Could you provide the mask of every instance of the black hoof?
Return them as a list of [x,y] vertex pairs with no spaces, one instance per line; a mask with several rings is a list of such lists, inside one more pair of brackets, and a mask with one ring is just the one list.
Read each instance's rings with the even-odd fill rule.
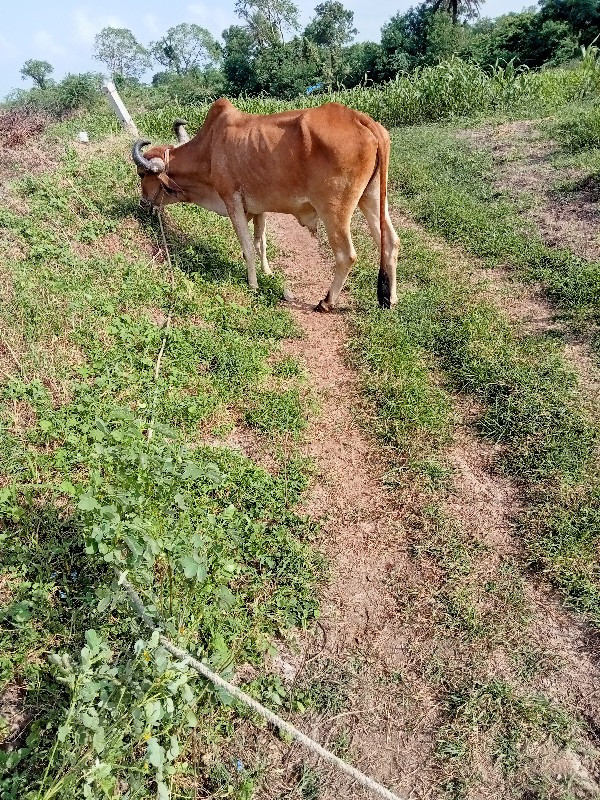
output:
[[317,312],[324,313],[329,313],[332,309],[327,305],[325,300],[321,300],[314,310]]

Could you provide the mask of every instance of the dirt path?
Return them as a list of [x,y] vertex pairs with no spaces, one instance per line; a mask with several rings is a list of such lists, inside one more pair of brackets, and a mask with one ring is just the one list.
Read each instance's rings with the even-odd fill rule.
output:
[[[400,794],[416,798],[439,797],[443,778],[435,751],[441,730],[449,721],[440,705],[440,686],[498,677],[516,681],[506,650],[512,644],[501,640],[475,646],[449,633],[435,621],[441,570],[427,561],[415,561],[408,552],[412,542],[423,534],[422,510],[428,499],[417,486],[386,488],[387,453],[358,423],[367,417],[356,372],[348,366],[345,350],[348,333],[344,294],[336,314],[314,314],[313,307],[327,293],[333,266],[314,238],[291,217],[270,214],[268,226],[283,253],[278,262],[297,299],[290,309],[306,337],[286,342],[285,349],[304,363],[321,405],[306,435],[305,453],[313,458],[318,470],[305,502],[305,512],[322,522],[321,548],[330,564],[330,577],[322,599],[318,632],[295,653],[282,647],[272,666],[285,680],[300,683],[305,679],[323,686],[325,697],[320,713],[304,715],[300,724],[325,744]],[[502,571],[519,550],[512,536],[516,516],[522,511],[517,485],[493,472],[494,449],[481,442],[469,428],[474,410],[457,398],[461,419],[446,457],[453,469],[453,483],[443,503],[444,511],[485,548],[473,572],[481,587],[495,570]],[[526,688],[543,692],[598,725],[600,671],[584,632],[549,593],[528,582],[524,592],[531,609],[530,643],[538,658],[547,658],[554,666]],[[269,749],[269,783],[261,798],[361,798],[369,796],[319,764],[319,794],[310,794],[313,763],[301,749],[263,739],[259,750]],[[538,772],[553,778],[560,770],[578,785],[593,787],[580,796],[591,797],[596,788],[589,763],[567,750],[568,758],[549,748],[537,757]],[[479,778],[468,797],[489,799],[507,796],[507,788],[488,754],[473,756]],[[339,709],[334,700],[341,689],[345,699]]]
[[[406,665],[402,619],[397,616],[397,576],[407,569],[406,524],[413,498],[386,489],[385,476],[388,466],[383,449],[367,436],[356,420],[362,403],[357,373],[348,366],[345,350],[348,333],[345,295],[340,298],[340,310],[328,315],[314,313],[314,306],[326,293],[332,277],[332,261],[322,254],[317,241],[290,216],[269,215],[269,228],[283,252],[278,265],[285,273],[296,299],[290,310],[306,337],[286,342],[285,351],[304,362],[321,406],[306,437],[305,453],[313,459],[318,470],[303,507],[307,514],[322,521],[321,548],[330,564],[330,578],[321,603],[320,636],[308,646],[301,659],[289,656],[293,673],[310,662],[311,680],[324,679],[332,664],[346,676],[348,692],[352,711],[312,731],[330,744],[350,727],[353,763],[399,792],[415,788],[415,775],[429,758],[436,704],[424,687],[418,714],[411,721],[411,735],[406,729],[406,716],[399,708],[402,698],[388,698],[387,680]],[[324,775],[322,798],[365,797],[361,790],[353,789],[333,771]],[[289,774],[295,760],[291,757],[285,771]]]

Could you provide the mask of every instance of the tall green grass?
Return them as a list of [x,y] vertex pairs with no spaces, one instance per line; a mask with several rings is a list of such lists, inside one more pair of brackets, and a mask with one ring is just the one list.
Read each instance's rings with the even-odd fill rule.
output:
[[[512,64],[484,69],[455,57],[434,66],[426,67],[409,74],[403,74],[380,86],[364,86],[316,95],[303,95],[289,101],[268,97],[247,97],[231,98],[236,106],[247,113],[272,113],[293,108],[308,108],[335,101],[369,114],[387,127],[446,119],[459,116],[494,113],[500,111],[527,111],[534,107],[545,109],[557,108],[567,102],[593,96],[600,86],[600,65],[595,53],[589,52],[575,68],[535,71],[514,68]],[[192,132],[202,124],[211,103],[184,105],[175,102],[165,106],[137,110],[136,121],[142,133],[156,139],[170,138],[173,119],[179,115],[188,119]]]

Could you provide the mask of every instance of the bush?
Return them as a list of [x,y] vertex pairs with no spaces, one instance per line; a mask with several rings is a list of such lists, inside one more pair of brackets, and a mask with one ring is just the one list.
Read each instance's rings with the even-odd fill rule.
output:
[[50,83],[43,88],[36,87],[27,91],[19,90],[15,91],[7,98],[9,107],[14,109],[25,107],[36,112],[44,111],[58,120],[76,110],[90,110],[102,97],[100,89],[102,76],[96,73],[67,74],[64,79],[58,83]]

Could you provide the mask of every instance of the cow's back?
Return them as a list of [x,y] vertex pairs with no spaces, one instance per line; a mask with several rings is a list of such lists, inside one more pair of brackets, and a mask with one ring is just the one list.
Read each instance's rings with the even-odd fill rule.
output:
[[225,101],[212,121],[211,175],[221,191],[240,191],[246,199],[249,210],[286,210],[292,212],[300,204],[310,203],[327,186],[344,192],[346,183],[356,183],[357,169],[370,177],[376,166],[378,141],[373,126],[381,127],[364,114],[337,103],[329,103],[313,108],[281,112],[269,115],[244,114]]

